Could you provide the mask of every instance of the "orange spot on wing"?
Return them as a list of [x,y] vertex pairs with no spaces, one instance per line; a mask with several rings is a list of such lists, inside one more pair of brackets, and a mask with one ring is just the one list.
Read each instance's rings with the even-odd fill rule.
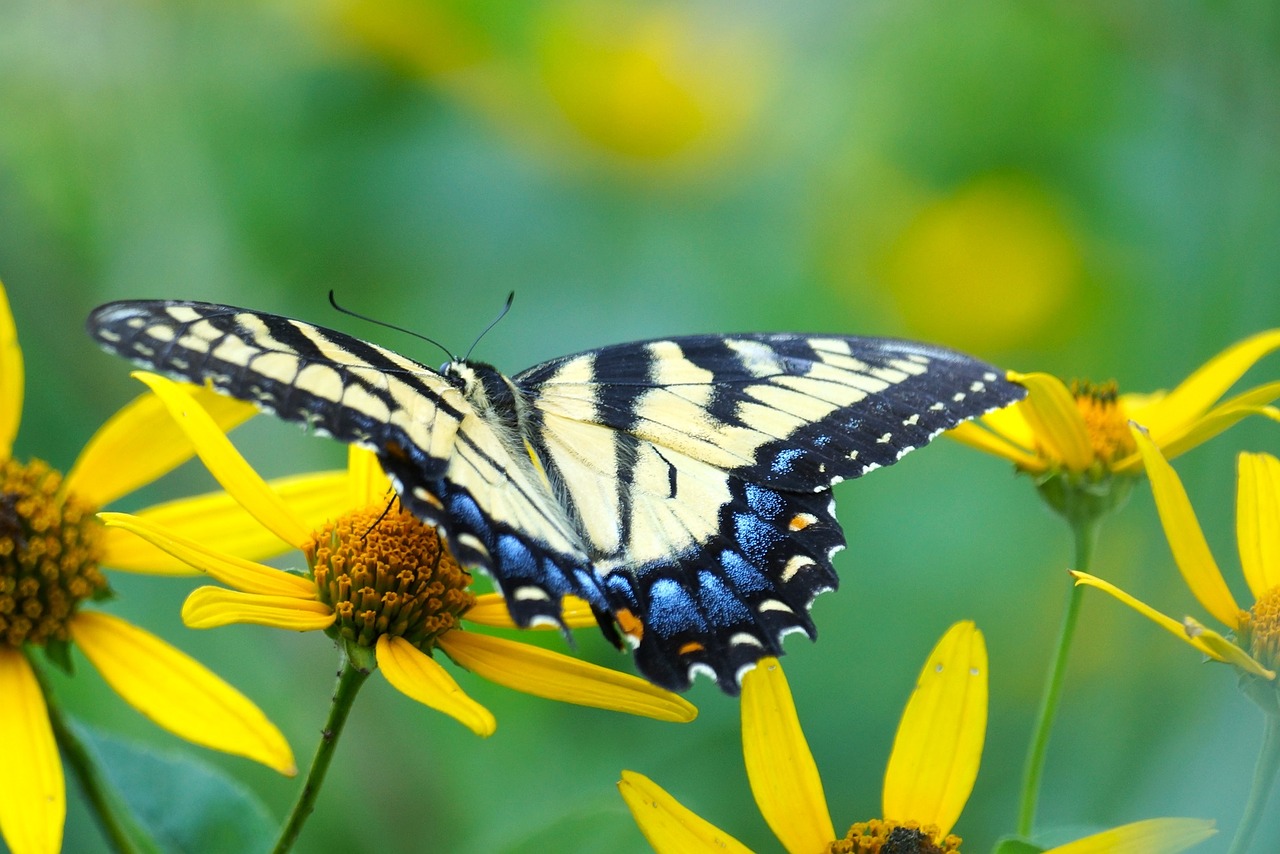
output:
[[644,633],[644,628],[642,622],[631,612],[627,609],[621,609],[615,613],[615,619],[623,633],[638,640],[642,638]]

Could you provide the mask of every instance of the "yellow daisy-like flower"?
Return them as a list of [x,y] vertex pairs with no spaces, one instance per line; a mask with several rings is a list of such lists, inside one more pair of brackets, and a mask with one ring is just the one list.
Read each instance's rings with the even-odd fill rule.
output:
[[1259,359],[1280,348],[1280,328],[1239,341],[1203,365],[1169,393],[1119,394],[1114,384],[1076,383],[1070,388],[1051,374],[1010,372],[1010,379],[1027,386],[1029,395],[1022,402],[955,427],[949,434],[961,442],[1012,461],[1022,470],[1036,476],[1060,472],[1099,479],[1109,474],[1136,475],[1142,470],[1142,459],[1128,432],[1129,420],[1141,424],[1168,459],[1201,444],[1246,417],[1257,413],[1280,421],[1280,411],[1270,404],[1280,397],[1280,382],[1269,382],[1223,401],[1222,397]]
[[[184,387],[156,375],[139,373],[191,440],[209,470],[263,528],[306,554],[309,572],[305,577],[228,555],[146,519],[112,512],[100,516],[109,527],[127,530],[232,588],[202,587],[191,594],[183,609],[184,622],[196,629],[246,622],[300,631],[321,630],[347,643],[347,649],[373,649],[377,666],[397,690],[451,716],[481,735],[490,735],[497,725],[491,713],[466,695],[432,653],[437,647],[462,667],[508,687],[547,698],[673,721],[692,721],[697,711],[689,702],[646,681],[524,643],[463,630],[460,621],[499,627],[513,627],[501,595],[474,595],[468,588],[471,576],[457,564],[435,532],[408,513],[388,506],[391,487],[372,453],[352,447],[348,458],[346,512],[317,529],[311,528],[256,474],[197,400]],[[567,601],[563,618],[568,626],[595,626],[597,621],[584,601]]]
[[[20,461],[11,456],[21,419],[24,384],[22,355],[5,291],[0,284],[0,750],[5,768],[0,777],[0,830],[9,849],[17,854],[59,851],[65,817],[64,779],[44,691],[28,656],[36,648],[44,648],[56,660],[72,642],[119,695],[153,721],[190,742],[253,759],[288,775],[297,771],[286,740],[257,707],[193,659],[154,636],[114,616],[82,608],[84,603],[110,594],[100,565],[164,573],[171,562],[106,531],[93,515],[97,508],[158,477],[193,455],[191,443],[172,425],[156,399],[148,393],[121,410],[91,439],[66,477],[41,460]],[[225,508],[211,497],[192,505],[170,504],[150,512],[182,523],[206,511],[216,516]],[[229,428],[252,413],[243,406],[214,403],[217,421]]]
[[[960,851],[961,840],[950,833],[971,792],[979,767],[987,716],[987,656],[983,636],[970,621],[953,624],[930,654],[902,717],[885,774],[882,801],[883,818],[855,823],[845,835],[837,839],[815,763],[801,729],[787,682],[777,659],[765,659],[743,679],[742,720],[745,765],[756,802],[773,832],[790,854],[867,854],[890,850],[928,853]],[[659,853],[698,851],[750,852],[746,846],[688,810],[646,777],[624,770],[619,788],[642,832]],[[1122,826],[1051,849],[1052,854],[1127,851],[1179,852],[1213,834],[1212,822],[1187,819],[1155,819]]]
[[[1255,603],[1247,610],[1239,607],[1207,545],[1193,509],[1178,476],[1151,439],[1135,427],[1133,434],[1151,483],[1159,515],[1176,564],[1194,596],[1208,612],[1229,630],[1230,636],[1218,633],[1187,616],[1181,622],[1165,615],[1110,584],[1087,573],[1073,572],[1078,584],[1098,587],[1146,616],[1213,660],[1229,663],[1274,689],[1280,665],[1280,460],[1267,453],[1241,453],[1238,458],[1237,535],[1242,571]],[[1252,692],[1256,699],[1265,698],[1271,712],[1280,715],[1280,700],[1274,691]]]

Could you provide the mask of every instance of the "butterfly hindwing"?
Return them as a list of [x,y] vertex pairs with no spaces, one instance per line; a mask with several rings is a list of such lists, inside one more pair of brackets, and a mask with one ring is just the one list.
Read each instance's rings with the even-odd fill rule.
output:
[[889,339],[791,335],[698,336],[610,346],[538,365],[510,379],[484,364],[453,361],[439,371],[344,334],[273,315],[195,302],[148,301],[109,304],[93,312],[88,328],[105,348],[154,370],[199,383],[378,454],[406,506],[442,532],[458,560],[494,576],[518,625],[558,620],[564,594],[585,598],[605,621],[615,621],[636,645],[637,666],[651,681],[683,690],[697,671],[709,673],[727,691],[735,694],[742,671],[762,657],[781,653],[781,637],[795,630],[815,635],[808,609],[816,595],[837,585],[831,556],[845,544],[829,491],[831,484],[891,463],[948,427],[1016,400],[1024,393],[983,362],[943,349]]
[[845,544],[828,490],[832,484],[889,464],[958,422],[1014,401],[1022,392],[987,365],[951,351],[890,339],[788,335],[701,336],[617,345],[544,363],[513,378],[537,404],[536,449],[587,537],[589,551],[619,611],[632,611],[643,628],[635,639],[639,667],[666,686],[687,687],[692,671],[710,671],[726,690],[733,691],[742,668],[779,649],[780,636],[792,631],[815,633],[807,611],[814,597],[838,583],[830,558]]

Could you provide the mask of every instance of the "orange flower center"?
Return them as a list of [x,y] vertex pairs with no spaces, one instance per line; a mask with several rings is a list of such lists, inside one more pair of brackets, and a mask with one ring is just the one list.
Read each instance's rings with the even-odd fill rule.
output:
[[102,553],[102,526],[95,517],[95,509],[73,495],[59,495],[62,475],[39,459],[24,465],[8,458],[0,466],[0,641],[13,647],[68,640],[67,624],[82,600],[107,594],[107,581],[97,566]]
[[321,600],[333,608],[337,618],[328,633],[371,648],[382,635],[399,636],[429,654],[437,638],[457,626],[459,618],[475,603],[475,596],[467,589],[472,577],[453,558],[435,531],[404,510],[368,509],[347,514],[322,528],[304,548]]
[[1098,384],[1086,381],[1073,380],[1071,390],[1078,409],[1084,421],[1095,458],[1106,466],[1128,456],[1137,450],[1128,426],[1128,417],[1118,397],[1117,386],[1114,381]]
[[827,854],[942,854],[946,852],[959,852],[962,838],[949,834],[939,842],[934,841],[940,836],[939,829],[933,825],[920,826],[916,821],[902,823],[874,819],[867,822],[854,823],[844,838],[832,842],[827,849]]
[[1254,659],[1270,670],[1280,670],[1280,588],[1273,588],[1265,593],[1247,613],[1246,618],[1241,621],[1240,639],[1242,647],[1246,648]]

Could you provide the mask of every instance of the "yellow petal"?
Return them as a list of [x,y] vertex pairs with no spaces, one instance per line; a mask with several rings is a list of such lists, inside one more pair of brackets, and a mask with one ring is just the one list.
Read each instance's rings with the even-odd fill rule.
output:
[[182,386],[158,375],[136,372],[135,376],[150,387],[165,404],[173,418],[190,439],[202,461],[217,481],[263,525],[283,540],[298,548],[304,545],[310,535],[306,526],[270,488],[237,451],[217,424],[199,404]]
[[1042,459],[1011,442],[1001,435],[983,427],[978,421],[968,421],[960,424],[948,431],[945,435],[971,448],[1009,460],[1025,471],[1036,472],[1042,471],[1047,467]]
[[[478,595],[475,603],[466,613],[464,618],[470,622],[494,628],[517,628],[510,615],[504,597],[497,593]],[[562,598],[562,619],[568,628],[584,628],[598,626],[597,620],[589,604],[578,597],[569,595]],[[540,623],[529,628],[533,630],[560,630],[559,626],[546,623]]]
[[1238,380],[1261,358],[1280,347],[1280,329],[1273,329],[1246,339],[1226,349],[1194,372],[1170,393],[1130,413],[1130,417],[1147,427],[1157,440],[1200,417]]
[[379,667],[393,687],[410,698],[454,718],[480,736],[489,737],[496,729],[496,720],[490,711],[466,695],[441,665],[402,638],[383,635],[378,638],[375,653]]
[[24,393],[24,373],[22,352],[18,341],[16,328],[4,287],[0,282],[0,459],[8,458],[11,454],[13,442],[16,438],[20,424]]
[[1244,575],[1255,600],[1260,600],[1269,591],[1280,587],[1280,460],[1268,454],[1240,453],[1238,460],[1237,537]]
[[297,768],[285,738],[254,704],[195,660],[156,637],[124,621],[99,612],[81,611],[69,623],[72,639],[117,694],[157,724],[190,742],[257,761],[286,775],[295,775]]
[[690,852],[726,852],[730,854],[751,854],[750,850],[736,839],[715,827],[683,806],[665,791],[642,774],[624,770],[617,786],[637,824],[656,854],[686,854]]
[[56,854],[60,850],[65,816],[65,786],[58,750],[50,724],[44,698],[35,676],[22,652],[7,646],[0,647],[0,753],[4,758],[4,773],[0,775],[0,831],[12,854]]
[[1225,660],[1200,638],[1189,636],[1185,630],[1183,623],[1173,619],[1154,609],[1111,584],[1087,573],[1072,570],[1068,572],[1076,579],[1076,585],[1086,585],[1102,590],[1159,625],[1167,631],[1194,647],[1206,656],[1222,661]]
[[988,699],[987,654],[983,637],[970,620],[955,623],[939,641],[925,663],[899,725],[885,775],[883,798],[883,818],[895,821],[917,821],[922,825],[935,824],[944,838],[954,826],[972,790],[978,772],[985,735]]
[[[279,554],[291,547],[265,528],[224,490],[156,505],[137,512],[134,516],[166,530],[175,536],[198,542],[217,542],[221,552],[231,556],[253,560],[262,560]],[[309,529],[315,530],[347,509],[348,478],[345,470],[280,478],[268,484],[293,510]],[[197,570],[133,534],[117,527],[107,531],[102,563],[112,568],[139,573],[164,574],[194,574]]]
[[1251,657],[1248,653],[1219,633],[1209,629],[1190,617],[1184,617],[1183,628],[1187,636],[1206,646],[1214,659],[1236,666],[1254,675],[1270,680],[1275,680],[1276,674]]
[[312,581],[257,563],[222,554],[199,543],[176,535],[146,520],[124,513],[104,512],[97,516],[108,527],[125,529],[145,539],[150,543],[221,582],[244,592],[268,595],[290,596],[303,599],[315,599],[316,587]]
[[1209,549],[1185,491],[1176,473],[1160,453],[1150,438],[1140,428],[1130,427],[1143,459],[1163,528],[1176,564],[1189,588],[1204,608],[1223,624],[1235,629],[1240,611]]
[[184,624],[193,629],[208,629],[233,624],[247,623],[294,631],[326,630],[336,619],[333,609],[322,602],[286,596],[277,596],[248,593],[217,587],[206,586],[195,589],[183,604],[182,617]]
[[386,503],[393,494],[391,483],[383,471],[375,454],[368,450],[351,445],[348,449],[347,493],[347,507],[354,509],[362,509],[381,503]]
[[1068,469],[1074,471],[1085,471],[1094,461],[1094,454],[1086,425],[1071,392],[1058,378],[1042,373],[1020,374],[1010,372],[1010,379],[1027,387],[1028,397],[1016,405],[1048,453],[1061,460]]
[[518,691],[558,701],[618,711],[672,722],[688,722],[696,717],[697,709],[682,698],[638,678],[527,644],[465,631],[450,631],[440,638],[439,645],[457,664],[485,678]]
[[[987,413],[977,420],[1010,443],[1028,452],[1033,452],[1035,447],[1035,433],[1025,416],[1024,412],[1020,406],[1014,405]],[[1015,372],[1009,372],[1007,378],[1016,383],[1019,375]]]
[[766,657],[743,677],[741,705],[744,760],[751,788],[762,815],[786,850],[792,854],[810,854],[824,850],[836,838],[817,768],[802,731],[783,669],[776,658]]
[[1179,818],[1160,818],[1135,822],[1092,835],[1048,850],[1043,854],[1150,854],[1155,851],[1161,854],[1175,854],[1188,849],[1216,833],[1213,821]]
[[[1160,430],[1153,430],[1141,417],[1128,410],[1130,419],[1146,428],[1151,439],[1165,456],[1165,460],[1169,460],[1207,442],[1218,434],[1252,415],[1260,415],[1274,421],[1280,421],[1280,409],[1267,405],[1280,396],[1280,383],[1266,383],[1225,401],[1195,419],[1183,421]],[[1113,466],[1118,471],[1142,471],[1142,456],[1136,451]]]
[[[144,393],[116,412],[90,439],[69,472],[64,487],[96,507],[103,507],[120,497],[155,480],[190,459],[196,453],[192,442],[170,415],[162,401],[152,394]],[[200,387],[186,386],[190,395],[207,411],[218,431],[225,432],[242,423],[257,412],[251,405],[222,396]]]

